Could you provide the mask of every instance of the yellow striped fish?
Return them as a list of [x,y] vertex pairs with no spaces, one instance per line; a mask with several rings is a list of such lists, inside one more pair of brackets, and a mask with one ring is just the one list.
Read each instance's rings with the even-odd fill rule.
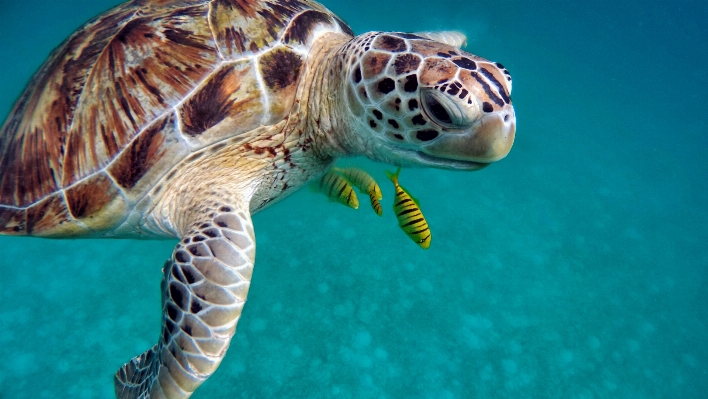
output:
[[382,193],[379,186],[369,174],[363,170],[358,168],[333,168],[333,170],[341,175],[362,192],[366,192],[369,194],[371,205],[375,212],[380,216],[382,215],[382,208],[379,202],[382,198]]
[[401,228],[411,239],[424,249],[429,248],[432,237],[429,227],[417,203],[398,183],[398,178],[401,168],[399,167],[395,174],[387,171],[387,175],[393,183],[396,191],[393,208]]
[[357,196],[349,182],[331,169],[320,178],[318,186],[319,190],[327,195],[330,200],[335,201],[348,206],[354,209],[358,209],[359,203]]
[[382,208],[379,201],[380,200],[375,197],[375,192],[370,190],[369,194],[371,205],[374,210],[378,216],[382,216]]

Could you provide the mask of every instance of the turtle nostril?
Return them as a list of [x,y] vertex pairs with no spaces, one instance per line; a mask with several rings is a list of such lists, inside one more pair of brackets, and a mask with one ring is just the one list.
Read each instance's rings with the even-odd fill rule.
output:
[[504,117],[504,122],[508,122],[509,120],[509,114],[506,114]]

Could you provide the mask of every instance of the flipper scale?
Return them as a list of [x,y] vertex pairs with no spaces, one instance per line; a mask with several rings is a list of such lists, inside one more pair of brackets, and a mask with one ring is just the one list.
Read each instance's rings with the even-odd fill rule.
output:
[[153,399],[157,398],[174,399],[187,398],[216,370],[227,350],[247,296],[255,255],[255,239],[247,206],[240,206],[219,204],[213,211],[204,213],[214,215],[209,221],[199,220],[174,249],[172,258],[167,261],[163,269],[164,276],[162,284],[163,324],[159,342],[150,349],[124,365],[115,375],[115,388],[117,399]]

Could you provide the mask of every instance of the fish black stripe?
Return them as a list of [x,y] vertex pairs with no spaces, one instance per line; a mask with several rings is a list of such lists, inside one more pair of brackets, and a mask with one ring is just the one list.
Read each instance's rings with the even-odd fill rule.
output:
[[[418,216],[416,215],[406,215],[403,213],[408,213],[416,211],[420,212],[420,210],[414,206],[406,208],[398,208],[394,210],[397,214],[397,218],[400,220],[401,219],[409,219],[413,216]],[[414,209],[410,212],[409,209]]]
[[[412,229],[419,229],[425,227],[423,226],[427,226],[427,222],[423,219],[422,220],[416,223],[413,223],[410,227],[409,225],[409,230]],[[410,231],[407,231],[408,234],[411,234]],[[422,215],[419,216],[423,217]]]
[[491,87],[481,78],[477,72],[472,71],[471,74],[476,80],[483,88],[488,97],[494,102],[501,107],[504,106],[504,101],[497,96],[491,89]]
[[347,197],[347,204],[348,206],[351,200],[351,197],[353,192],[351,189]]
[[492,73],[484,68],[481,68],[481,73],[491,81],[498,87],[498,91],[502,97],[505,102],[505,103],[509,104],[510,103],[510,99],[506,93],[505,89],[504,88],[501,84],[494,76]]
[[[333,181],[329,184],[329,188],[328,197],[331,198],[332,198],[332,192],[335,187],[336,183],[337,182]],[[330,180],[334,180],[335,179],[333,175]]]
[[326,176],[323,176],[319,181],[319,189],[322,190]]
[[332,173],[330,173],[329,176],[329,181],[330,181],[332,185],[336,185],[336,184],[338,180],[338,176],[336,174]]
[[424,243],[423,242],[427,241],[427,239],[431,237],[431,234],[427,234],[429,235],[419,241],[420,243]]
[[429,229],[426,225],[426,227],[420,230],[415,231],[410,233],[412,235],[419,234],[421,233],[429,230]]
[[356,184],[363,185],[364,181],[363,174],[362,172],[358,170],[354,170],[351,175],[352,179]]
[[424,222],[425,220],[424,218],[420,218],[409,222],[406,224],[401,226],[401,227],[405,227],[418,223],[422,221]]
[[320,189],[325,188],[325,189],[329,187],[329,180],[331,179],[331,175],[327,174],[321,178],[321,185]]
[[396,215],[399,217],[406,214],[413,212],[419,211],[418,208],[414,207],[411,207],[411,208],[404,210]]
[[[342,186],[341,191],[340,189],[337,195],[337,197],[340,197],[344,191],[347,187],[347,185],[342,182]],[[348,201],[347,202],[348,204]]]
[[402,200],[394,205],[396,207],[397,207],[402,204],[406,202],[410,202],[413,200],[409,198],[406,198]]

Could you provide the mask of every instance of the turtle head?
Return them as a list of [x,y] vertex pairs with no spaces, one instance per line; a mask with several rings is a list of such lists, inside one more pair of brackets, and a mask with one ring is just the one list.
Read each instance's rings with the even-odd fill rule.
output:
[[511,99],[511,77],[502,65],[465,52],[454,46],[413,34],[373,32],[356,37],[343,48],[349,55],[346,87],[348,107],[356,123],[360,142],[373,143],[363,152],[374,159],[401,165],[415,165],[454,169],[477,170],[505,157],[510,150],[514,140],[516,121]]

